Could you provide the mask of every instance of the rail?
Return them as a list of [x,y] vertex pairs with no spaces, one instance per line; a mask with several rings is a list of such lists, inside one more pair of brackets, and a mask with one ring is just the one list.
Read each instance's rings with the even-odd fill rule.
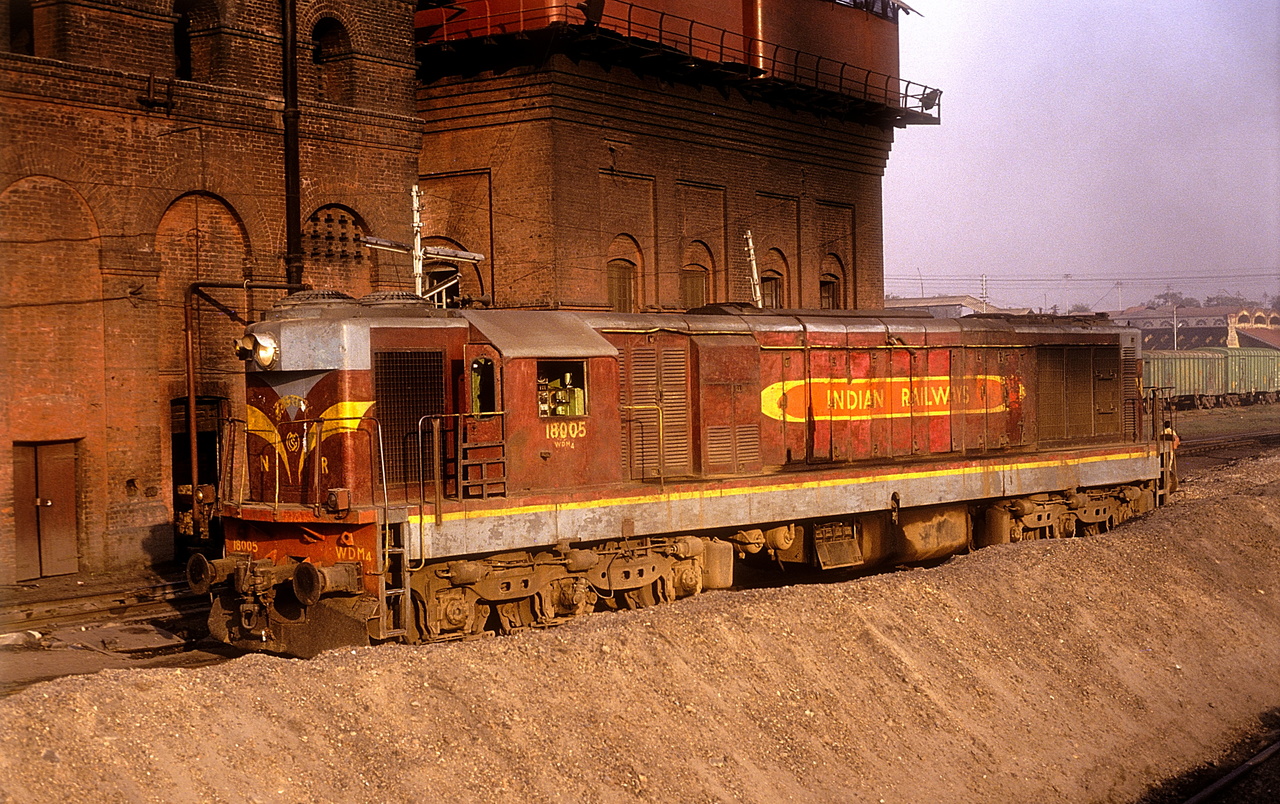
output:
[[[299,440],[298,483],[300,504],[319,505],[324,501],[321,492],[323,443],[329,436],[339,432],[361,433],[362,422],[370,422],[376,428],[377,456],[382,457],[382,440],[380,423],[376,419],[366,416],[339,416],[294,420],[279,423],[302,427],[302,432]],[[249,497],[247,465],[237,472],[235,460],[239,453],[237,431],[242,430],[245,435],[255,435],[272,445],[277,445],[277,460],[272,461],[273,492],[270,499],[256,500],[264,503],[269,502],[278,507],[281,502],[280,465],[286,462],[280,459],[289,448],[280,449],[290,438],[278,430],[254,426],[244,419],[231,417],[225,420],[229,430],[224,452],[228,456],[221,478],[221,488],[231,489],[233,493],[223,497],[240,504]],[[306,460],[311,460],[312,466],[309,488],[303,487],[303,467]],[[372,475],[382,480],[385,476],[385,466],[371,466]],[[285,464],[286,480],[292,481],[293,469]],[[390,506],[384,492],[384,507]],[[245,454],[247,459],[247,440]]]
[[[419,14],[419,45],[438,45],[505,35],[516,35],[557,26],[578,26],[591,36],[608,36],[629,44],[659,48],[691,59],[687,66],[701,66],[759,84],[792,84],[877,103],[941,120],[941,90],[882,73],[665,12],[618,0],[607,3],[597,19],[587,18],[587,3],[520,0],[514,9],[493,10],[489,0],[475,0]],[[478,6],[484,14],[472,17],[469,8]]]

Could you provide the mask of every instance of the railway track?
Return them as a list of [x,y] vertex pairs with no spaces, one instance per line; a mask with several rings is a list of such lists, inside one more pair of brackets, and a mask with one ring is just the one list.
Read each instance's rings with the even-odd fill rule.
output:
[[[1182,804],[1244,804],[1248,802],[1272,802],[1276,800],[1273,795],[1280,781],[1280,741],[1276,741],[1186,800]],[[1245,790],[1246,782],[1254,782],[1263,789],[1256,795]]]
[[1221,436],[1206,437],[1182,440],[1178,453],[1182,454],[1202,454],[1222,450],[1252,447],[1263,447],[1280,446],[1280,430],[1273,429],[1246,433],[1240,433]]
[[77,624],[110,618],[131,621],[186,615],[208,607],[207,597],[194,596],[184,580],[163,582],[151,585],[72,596],[57,599],[10,603],[0,607],[0,632],[23,630],[36,630],[44,627]]

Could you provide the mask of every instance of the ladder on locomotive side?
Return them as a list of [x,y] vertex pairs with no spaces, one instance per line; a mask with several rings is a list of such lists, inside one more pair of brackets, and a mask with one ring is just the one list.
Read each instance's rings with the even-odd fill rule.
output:
[[381,527],[382,532],[378,580],[378,633],[374,638],[389,639],[407,634],[411,607],[409,584],[408,552],[404,542],[404,528],[384,523]]

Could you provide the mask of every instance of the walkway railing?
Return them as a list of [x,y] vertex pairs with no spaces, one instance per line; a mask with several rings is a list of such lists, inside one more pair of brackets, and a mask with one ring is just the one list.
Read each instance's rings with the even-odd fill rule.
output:
[[526,33],[556,26],[574,26],[588,34],[608,36],[638,46],[649,45],[689,57],[689,68],[701,65],[739,74],[740,78],[762,83],[789,83],[936,117],[940,115],[940,90],[808,52],[752,38],[744,34],[620,0],[606,2],[597,20],[587,20],[585,8],[591,4],[542,0],[465,0],[417,14],[419,45],[446,45],[452,42]]

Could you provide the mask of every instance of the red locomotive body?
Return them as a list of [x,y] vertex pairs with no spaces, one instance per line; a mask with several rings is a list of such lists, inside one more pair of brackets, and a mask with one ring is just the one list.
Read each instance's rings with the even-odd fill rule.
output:
[[232,644],[306,656],[337,645],[392,639],[416,642],[553,624],[603,605],[638,607],[732,584],[734,555],[765,553],[776,561],[828,568],[930,560],[984,544],[1095,532],[1156,506],[1164,496],[1166,448],[1143,422],[1134,332],[1098,320],[898,317],[868,313],[711,308],[687,315],[631,315],[561,312],[434,310],[415,298],[383,294],[358,302],[331,293],[293,295],[248,330],[248,417],[232,429],[220,491],[226,555],[213,561],[196,556],[189,567],[193,588],[215,592],[210,631]]

